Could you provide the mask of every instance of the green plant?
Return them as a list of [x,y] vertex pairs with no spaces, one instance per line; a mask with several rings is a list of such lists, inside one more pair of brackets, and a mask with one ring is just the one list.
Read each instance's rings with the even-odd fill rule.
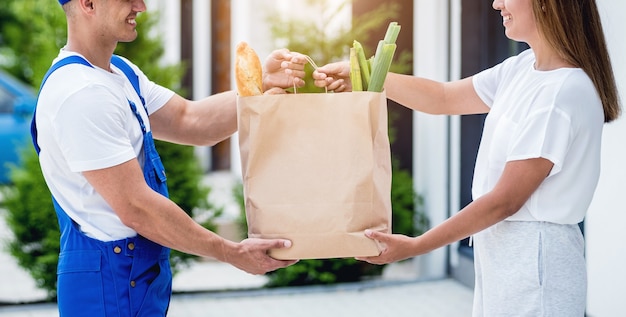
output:
[[[29,142],[22,151],[20,167],[12,167],[11,181],[14,185],[1,188],[4,198],[3,205],[7,210],[7,222],[15,237],[8,245],[10,252],[17,260],[20,266],[27,270],[35,280],[38,286],[46,290],[51,298],[55,296],[56,272],[59,248],[59,229],[50,194],[43,178],[36,153]],[[44,0],[23,1],[3,0],[8,4],[0,9],[0,16],[8,19],[0,21],[0,56],[7,62],[6,68],[37,88],[52,59],[58,54],[58,49],[65,41],[65,15],[56,1]],[[201,224],[210,229],[216,229],[213,220],[222,212],[207,200],[210,188],[202,184],[202,172],[192,147],[157,141],[156,145],[167,172],[169,190],[171,199],[180,206],[191,216],[197,219],[202,216]],[[130,43],[119,43],[116,53],[127,57],[140,67],[149,78],[159,84],[182,93],[178,85],[183,74],[182,64],[162,65],[156,63],[164,53],[160,37],[149,35],[150,30],[158,20],[158,15],[144,13],[138,16],[138,39]],[[173,250],[170,259],[175,273],[196,257]],[[30,44],[27,50],[21,51],[26,43]]]
[[18,0],[2,0],[2,6],[0,6],[0,66],[17,77],[38,88],[43,77],[50,65],[53,57],[57,56],[59,49],[66,43],[66,23],[64,14],[57,1],[39,0],[22,1]]
[[245,201],[243,185],[240,181],[233,186],[232,191],[233,196],[234,200],[237,204],[240,212],[238,216],[235,221],[236,222],[236,226],[241,236],[240,238],[243,239],[247,238],[248,227],[247,222],[245,210]]
[[[278,14],[270,14],[268,21],[273,36],[276,42],[294,51],[307,53],[319,66],[339,60],[346,60],[349,54],[349,48],[355,39],[365,39],[371,36],[375,32],[386,27],[389,20],[394,18],[400,8],[395,4],[381,6],[375,10],[354,19],[351,26],[343,26],[338,29],[330,29],[337,26],[336,20],[341,19],[340,13],[353,1],[344,1],[334,10],[329,9],[331,0],[316,1],[308,1],[310,5],[322,12],[320,19],[301,20],[290,17],[282,17]],[[324,92],[323,88],[315,87],[312,80],[306,80],[306,86],[297,90],[303,92]],[[374,54],[375,48],[364,46],[364,50],[368,58]],[[308,79],[313,70],[308,63],[305,69]]]
[[391,192],[392,210],[392,229],[394,233],[398,233],[410,236],[415,236],[423,234],[429,228],[430,224],[429,220],[423,208],[423,198],[414,191],[413,180],[411,174],[406,171],[398,168],[396,162],[393,162],[392,173],[392,188]]
[[60,232],[51,196],[42,175],[37,154],[32,146],[22,148],[21,154],[21,168],[13,167],[10,177],[13,185],[1,188],[3,196],[2,206],[7,212],[6,222],[13,233],[14,239],[10,240],[7,246],[10,253],[17,261],[19,266],[27,270],[33,278],[37,286],[47,291],[50,297],[55,296],[56,276],[56,269],[58,261],[58,254],[60,247]]

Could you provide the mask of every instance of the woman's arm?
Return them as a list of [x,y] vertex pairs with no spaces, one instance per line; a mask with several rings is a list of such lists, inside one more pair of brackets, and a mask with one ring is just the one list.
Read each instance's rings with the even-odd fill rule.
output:
[[[489,110],[476,93],[474,89],[471,77],[457,81],[444,83],[414,76],[398,74],[390,72],[386,78],[384,88],[388,98],[395,101],[404,106],[424,113],[453,115],[485,113]],[[351,87],[349,74],[350,66],[348,62],[337,62],[322,66],[313,73],[316,86],[325,87],[329,90],[337,92],[351,91]]]
[[471,77],[456,81],[444,83],[414,76],[391,73],[388,73],[384,87],[388,98],[411,109],[430,114],[437,114],[456,115],[486,113],[490,110],[475,92]]
[[468,205],[459,212],[442,223],[436,226],[420,236],[413,238],[398,234],[389,234],[373,231],[367,231],[366,236],[379,241],[386,246],[379,256],[358,259],[376,264],[383,264],[397,261],[420,255],[460,240],[485,229],[503,220],[517,212],[526,202],[532,194],[549,174],[553,166],[552,162],[543,158],[530,159],[508,162],[500,179],[492,191],[477,199]]

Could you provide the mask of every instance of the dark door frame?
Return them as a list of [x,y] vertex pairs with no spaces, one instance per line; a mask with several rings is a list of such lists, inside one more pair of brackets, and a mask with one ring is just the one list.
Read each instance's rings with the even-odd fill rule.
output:
[[[527,44],[510,41],[505,35],[500,13],[491,7],[491,2],[464,0],[462,4],[461,17],[461,78],[469,77],[483,70],[498,64],[508,57],[515,55],[527,48]],[[460,154],[460,209],[472,202],[471,189],[474,169],[478,148],[482,134],[482,129],[486,115],[467,115],[460,118],[460,141],[461,145]],[[452,269],[451,275],[469,286],[473,286],[473,250],[469,245],[469,238],[461,241],[458,248],[460,259],[458,267]]]

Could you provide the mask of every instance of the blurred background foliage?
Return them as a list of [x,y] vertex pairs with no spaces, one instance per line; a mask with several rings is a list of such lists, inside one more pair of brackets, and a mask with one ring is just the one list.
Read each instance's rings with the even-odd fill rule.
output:
[[[274,39],[278,47],[288,47],[291,51],[302,52],[310,56],[319,67],[331,62],[349,59],[349,50],[354,40],[358,40],[363,45],[366,59],[374,55],[376,48],[368,45],[367,40],[376,36],[383,37],[389,23],[396,18],[400,9],[399,4],[383,2],[377,8],[362,15],[354,17],[350,25],[341,25],[342,13],[346,8],[355,2],[351,0],[343,1],[338,6],[329,4],[337,1],[329,0],[309,0],[308,4],[313,8],[312,12],[323,12],[318,18],[305,20],[277,14],[271,14],[267,20]],[[390,71],[404,73],[411,69],[412,57],[412,51],[396,52]],[[323,88],[315,87],[312,80],[306,80],[306,86],[297,90],[303,92],[324,92]],[[307,78],[311,78],[312,68],[308,63],[305,68]]]

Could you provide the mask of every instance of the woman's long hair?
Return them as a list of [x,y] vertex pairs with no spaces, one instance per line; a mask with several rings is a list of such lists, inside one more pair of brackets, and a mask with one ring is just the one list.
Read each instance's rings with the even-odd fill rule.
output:
[[619,96],[598,10],[595,0],[535,0],[533,4],[533,10],[540,34],[544,36],[549,44],[567,61],[586,72],[591,79],[602,101],[604,112],[605,122],[610,122],[616,119],[621,113]]

